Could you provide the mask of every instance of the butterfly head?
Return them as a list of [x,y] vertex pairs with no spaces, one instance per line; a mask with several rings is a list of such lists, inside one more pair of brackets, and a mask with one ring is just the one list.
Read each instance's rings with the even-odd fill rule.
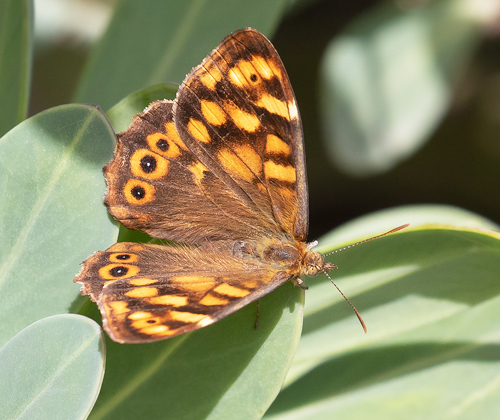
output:
[[301,274],[309,276],[314,276],[320,273],[325,273],[333,269],[338,268],[334,263],[325,262],[322,255],[309,249],[306,249],[302,261]]
[[[366,334],[367,331],[366,326],[361,316],[357,310],[335,283],[328,273],[331,270],[337,268],[335,264],[324,261],[324,256],[310,249],[318,243],[316,241],[306,246],[305,250],[303,251],[303,255],[301,269],[301,274],[312,276],[321,273],[325,274],[333,285],[335,286],[342,296],[354,311],[360,322]],[[325,254],[325,256],[351,248],[358,245],[390,234],[398,231],[408,226],[408,223],[384,233],[344,247]]]

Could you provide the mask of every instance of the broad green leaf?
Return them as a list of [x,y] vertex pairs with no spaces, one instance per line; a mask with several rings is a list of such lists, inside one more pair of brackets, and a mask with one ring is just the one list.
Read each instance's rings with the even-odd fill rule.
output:
[[167,99],[174,100],[177,90],[177,86],[164,84],[159,84],[130,94],[114,106],[106,113],[116,133],[119,133],[127,129],[131,123],[134,116],[139,113],[143,112],[146,107],[152,102],[158,100]]
[[32,0],[0,0],[0,137],[27,117],[32,57],[33,11]]
[[29,420],[36,419],[61,420],[86,419],[96,400],[103,377],[105,352],[103,336],[98,325],[90,319],[77,315],[66,314],[52,316],[38,321],[27,327],[5,344],[0,350],[0,410],[3,419]]
[[193,66],[198,65],[207,54],[214,49],[222,39],[236,29],[252,26],[266,34],[272,33],[286,7],[287,0],[255,0],[251,2],[240,0],[188,0],[184,1],[170,0],[156,0],[145,3],[132,0],[122,0],[117,5],[114,16],[103,39],[93,52],[77,93],[76,102],[96,103],[106,110],[131,92],[159,83],[180,83]]
[[[428,223],[445,221],[446,208],[439,206],[434,218],[431,207],[424,208],[416,206],[413,216],[410,208],[403,209],[405,219],[415,221],[413,225],[400,232],[327,257],[338,265],[338,271],[331,274],[338,285],[362,314],[369,331],[364,334],[350,308],[327,280],[320,278],[308,281],[303,334],[284,388],[265,417],[271,419],[391,419],[496,418],[500,416],[500,391],[498,386],[500,374],[500,329],[498,321],[500,316],[500,235],[496,231],[422,223],[425,215]],[[387,214],[367,216],[360,222],[351,224],[351,242],[364,238],[370,218],[375,224],[388,223],[391,218],[396,226],[402,218],[395,209]],[[458,224],[494,227],[492,223],[452,207],[449,218]],[[336,247],[335,231],[322,242],[322,251]]]
[[117,419],[121,420],[143,418],[150,420],[170,418],[178,420],[187,419],[259,419],[278,393],[291,362],[301,332],[303,290],[287,283],[260,301],[258,328],[254,328],[257,312],[256,304],[252,304],[209,327],[163,341],[144,345],[127,345],[114,343],[108,339],[107,373],[100,396],[89,419]]
[[110,221],[102,201],[106,185],[100,168],[111,158],[114,140],[113,132],[102,112],[93,106],[79,105],[66,105],[47,110],[23,122],[0,139],[0,186],[2,193],[0,204],[0,311],[0,345],[4,343],[23,328],[37,320],[53,314],[69,312],[80,287],[72,282],[81,262],[96,250],[108,247],[117,233],[117,229]]
[[500,6],[499,2],[482,2],[474,0],[442,0],[425,3],[404,12],[394,3],[386,3],[361,18],[340,36],[331,41],[325,53],[322,65],[322,116],[325,139],[332,159],[344,172],[357,175],[367,175],[386,171],[416,151],[428,138],[447,111],[452,95],[453,84],[462,73],[479,39],[481,26],[491,21],[498,14]]
[[[257,312],[255,303],[210,327],[161,342],[142,345],[121,345],[108,340],[107,373],[101,394],[90,419],[174,418],[179,419],[260,418],[278,393],[291,362],[300,334],[302,322],[302,291],[288,284],[262,299],[260,305],[258,330],[254,329]],[[164,98],[174,98],[175,90],[168,86],[156,86],[130,95],[107,112],[116,131],[121,131],[129,125],[132,117],[153,100]],[[122,229],[119,240],[133,240],[146,241],[150,238],[140,232]]]

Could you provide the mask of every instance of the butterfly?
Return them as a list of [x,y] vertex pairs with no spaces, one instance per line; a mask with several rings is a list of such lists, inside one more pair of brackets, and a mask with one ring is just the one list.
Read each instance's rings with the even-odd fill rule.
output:
[[175,100],[155,101],[134,118],[128,130],[118,135],[114,156],[104,168],[107,185],[105,202],[111,215],[128,228],[144,231],[153,237],[175,242],[167,245],[117,243],[105,251],[98,251],[86,260],[74,281],[82,284],[82,293],[97,303],[103,317],[103,326],[113,340],[123,343],[140,343],[157,341],[208,326],[269,293],[289,280],[304,288],[301,276],[327,272],[337,266],[328,262],[306,242],[308,230],[308,198],[303,133],[299,111],[289,79],[278,53],[264,35],[248,27],[230,34],[196,67],[188,74],[178,90]]

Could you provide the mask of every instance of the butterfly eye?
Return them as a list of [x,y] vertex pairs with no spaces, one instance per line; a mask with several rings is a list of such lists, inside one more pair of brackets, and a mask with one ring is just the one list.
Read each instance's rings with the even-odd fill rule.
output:
[[121,254],[114,257],[118,260],[127,260],[131,258],[132,257],[128,254]]

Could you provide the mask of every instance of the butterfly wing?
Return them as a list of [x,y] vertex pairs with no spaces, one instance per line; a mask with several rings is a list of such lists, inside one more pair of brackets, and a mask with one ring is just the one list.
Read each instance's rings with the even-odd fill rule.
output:
[[269,293],[288,279],[287,274],[275,268],[248,258],[240,258],[218,249],[175,247],[126,243],[118,243],[103,252],[97,252],[88,259],[75,281],[82,283],[82,292],[97,302],[103,317],[103,325],[112,339],[119,342],[136,343],[157,341],[207,326],[236,311],[251,302]]
[[105,201],[111,213],[128,228],[143,230],[155,237],[196,244],[206,241],[271,238],[281,236],[283,231],[301,241],[306,239],[308,218],[305,164],[301,123],[292,89],[285,70],[277,53],[267,39],[255,30],[245,29],[230,35],[197,67],[188,75],[179,90],[175,102],[166,101],[156,102],[135,118],[127,131],[119,135],[114,158],[104,169],[108,185]]
[[206,167],[234,191],[241,191],[238,195],[255,208],[268,220],[275,220],[282,229],[300,241],[305,241],[308,228],[308,198],[303,139],[301,122],[295,98],[285,69],[274,47],[262,34],[252,29],[243,29],[230,35],[197,67],[193,69],[179,89],[174,106],[175,124],[179,134],[189,148]]
[[206,168],[186,146],[177,133],[174,125],[172,111],[173,101],[159,101],[151,104],[143,113],[136,116],[126,132],[119,134],[114,157],[104,169],[108,187],[105,202],[111,214],[128,228],[142,230],[155,237],[194,244],[209,240],[218,240],[256,238],[271,234],[276,230],[276,224],[263,218],[252,208],[248,206],[229,188]]

